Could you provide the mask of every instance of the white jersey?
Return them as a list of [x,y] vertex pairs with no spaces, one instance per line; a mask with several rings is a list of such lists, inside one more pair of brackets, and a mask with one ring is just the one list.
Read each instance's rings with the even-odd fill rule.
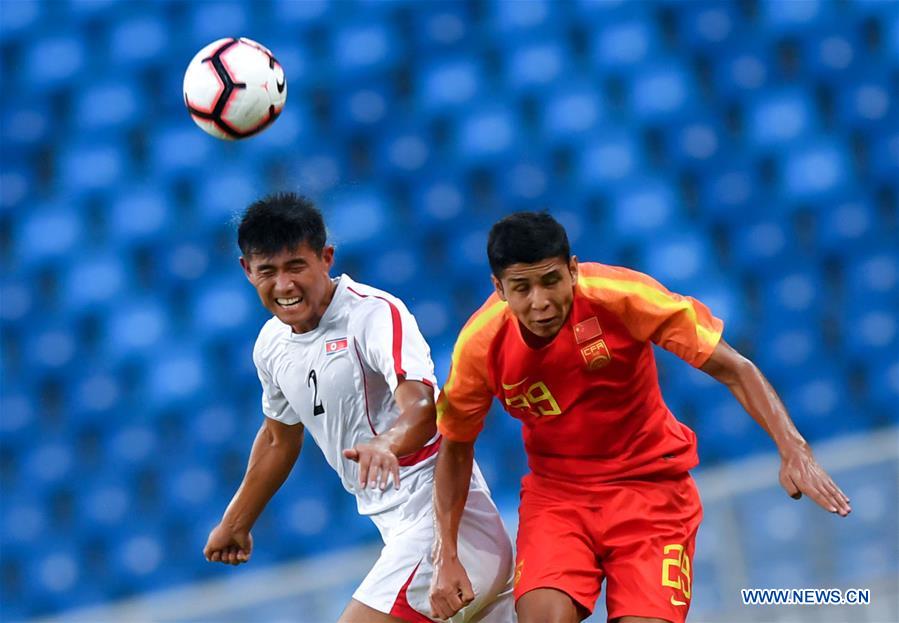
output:
[[399,299],[383,291],[355,282],[344,274],[337,278],[333,297],[315,330],[299,334],[273,316],[263,327],[255,345],[253,357],[263,389],[262,403],[264,415],[289,425],[302,423],[321,449],[331,467],[338,473],[345,488],[356,496],[359,514],[372,515],[404,503],[418,486],[430,483],[440,439],[439,433],[415,454],[400,458],[400,490],[390,486],[383,492],[378,488],[360,489],[358,464],[343,457],[342,452],[389,429],[400,414],[393,394],[401,379],[421,381],[438,390],[429,348],[412,315]]

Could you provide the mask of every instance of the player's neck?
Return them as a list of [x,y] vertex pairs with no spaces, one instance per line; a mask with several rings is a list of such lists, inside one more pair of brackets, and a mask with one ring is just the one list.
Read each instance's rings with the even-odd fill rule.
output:
[[306,322],[302,324],[295,325],[291,325],[291,329],[293,333],[298,334],[306,333],[315,330],[319,325],[333,299],[337,286],[337,281],[329,279],[329,284],[325,295],[322,299],[319,305],[315,315]]
[[561,331],[561,329],[552,336],[544,337],[539,336],[530,331],[526,326],[519,321],[517,321],[520,335],[527,346],[532,349],[537,350],[549,345],[558,335]]

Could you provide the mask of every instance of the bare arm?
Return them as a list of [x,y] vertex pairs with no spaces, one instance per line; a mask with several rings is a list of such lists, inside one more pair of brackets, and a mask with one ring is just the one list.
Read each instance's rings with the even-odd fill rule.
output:
[[721,340],[706,363],[700,368],[726,386],[750,415],[774,440],[781,458],[780,482],[789,495],[798,499],[804,492],[826,510],[845,516],[851,511],[849,500],[816,461],[808,444],[796,428],[777,393],[757,367],[725,342]]
[[430,601],[433,614],[440,619],[449,618],[474,599],[474,594],[468,577],[458,558],[457,541],[459,527],[466,503],[473,466],[474,442],[457,442],[444,439],[439,450],[435,471],[434,496],[436,538],[434,548],[434,561],[435,571],[430,593]]
[[229,504],[219,525],[210,534],[204,553],[208,561],[236,564],[248,561],[252,548],[250,530],[266,505],[287,478],[300,453],[304,436],[304,428],[301,424],[287,425],[266,417],[255,439],[242,483]]
[[436,433],[436,414],[434,400],[434,390],[427,384],[417,381],[402,380],[398,385],[394,395],[400,414],[391,428],[365,443],[358,444],[353,448],[344,450],[344,457],[359,462],[359,482],[362,487],[380,485],[381,490],[386,488],[389,476],[393,476],[394,487],[399,487],[399,459],[420,450]]

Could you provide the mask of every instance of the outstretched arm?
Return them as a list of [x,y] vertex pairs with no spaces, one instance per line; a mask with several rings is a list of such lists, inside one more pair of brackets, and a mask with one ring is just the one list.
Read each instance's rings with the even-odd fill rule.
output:
[[252,540],[250,530],[266,505],[287,478],[300,453],[305,430],[302,424],[286,425],[267,416],[254,441],[246,472],[242,482],[226,510],[220,523],[210,534],[203,554],[208,561],[238,564],[248,561],[252,551]]
[[389,476],[393,476],[394,487],[399,488],[399,458],[417,452],[436,434],[436,414],[433,388],[424,382],[404,380],[399,382],[394,395],[400,414],[391,428],[370,440],[343,451],[344,457],[359,463],[359,483],[362,488],[379,486],[382,490],[386,489]]
[[846,517],[851,511],[849,500],[815,459],[808,444],[796,428],[778,395],[759,369],[749,360],[736,351],[722,339],[715,348],[710,358],[701,366],[702,370],[725,385],[753,418],[774,440],[781,458],[780,483],[790,496],[797,499],[805,494],[826,510]]
[[434,496],[435,515],[434,574],[429,596],[433,615],[440,619],[448,619],[474,599],[473,587],[458,557],[457,540],[460,523],[466,503],[473,466],[474,442],[457,442],[444,438],[439,451],[435,471]]

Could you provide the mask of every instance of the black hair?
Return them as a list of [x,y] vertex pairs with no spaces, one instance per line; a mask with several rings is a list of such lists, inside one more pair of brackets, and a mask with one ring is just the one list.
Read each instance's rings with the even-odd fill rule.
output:
[[310,199],[296,193],[284,192],[269,195],[251,204],[242,215],[238,228],[238,245],[245,258],[254,255],[271,256],[285,250],[294,249],[305,242],[319,257],[325,245],[327,234],[322,214]]
[[528,264],[551,258],[559,257],[564,259],[566,263],[570,261],[570,247],[566,232],[562,225],[546,212],[531,212],[526,211],[514,213],[505,217],[494,224],[489,233],[487,249],[489,263],[494,276],[500,278],[504,270],[513,264],[520,263]]

